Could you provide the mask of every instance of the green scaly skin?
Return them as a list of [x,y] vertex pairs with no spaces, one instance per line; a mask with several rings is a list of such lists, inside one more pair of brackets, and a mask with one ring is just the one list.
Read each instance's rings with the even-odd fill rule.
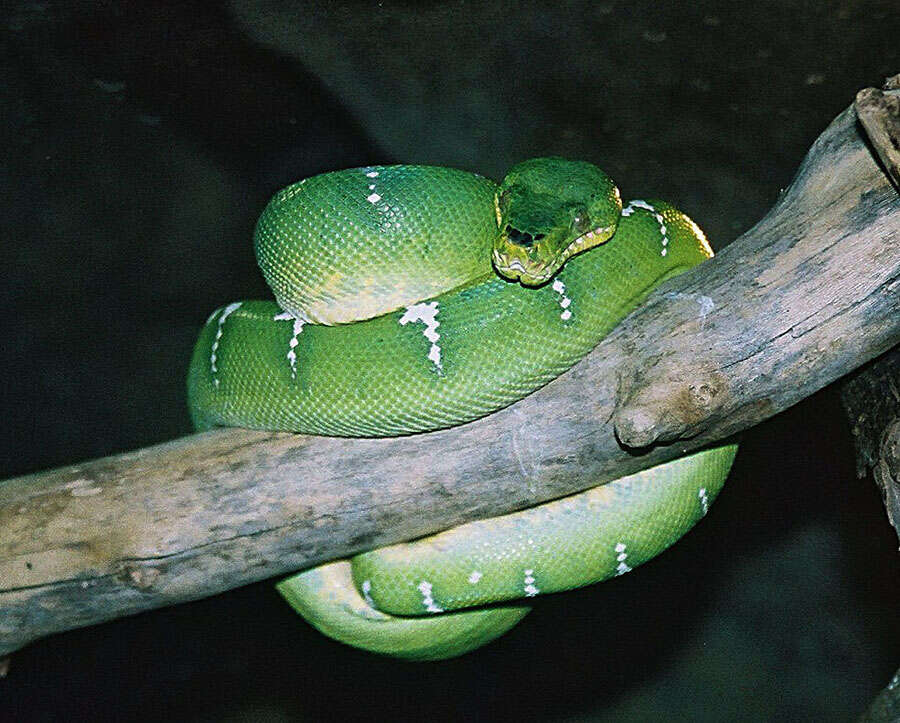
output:
[[[662,281],[713,255],[700,229],[677,209],[660,201],[632,201],[624,210],[612,180],[590,163],[536,158],[513,167],[500,186],[477,175],[451,169],[420,166],[377,166],[322,174],[286,188],[273,198],[256,226],[256,256],[278,302],[244,301],[214,311],[198,339],[188,376],[189,405],[197,428],[235,426],[340,436],[389,436],[436,430],[470,421],[517,401],[571,367]],[[583,586],[629,570],[672,544],[704,514],[725,481],[736,447],[726,446],[696,454],[530,510],[460,527],[413,543],[393,546],[299,573],[277,587],[297,611],[328,636],[371,651],[417,660],[451,658],[484,644],[516,624],[528,611],[527,605],[479,606]]]

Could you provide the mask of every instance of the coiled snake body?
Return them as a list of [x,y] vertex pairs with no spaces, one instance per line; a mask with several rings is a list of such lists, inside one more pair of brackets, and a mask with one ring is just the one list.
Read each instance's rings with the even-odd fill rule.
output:
[[[687,216],[662,201],[632,201],[623,208],[616,187],[602,171],[588,163],[540,157],[516,165],[499,185],[473,173],[428,166],[376,166],[325,173],[279,191],[262,214],[255,233],[256,258],[277,300],[229,303],[211,315],[199,337],[188,374],[189,405],[196,427],[236,426],[341,436],[393,436],[450,427],[481,417],[522,398],[575,364],[659,283],[713,255],[702,232]],[[627,572],[672,544],[704,514],[722,486],[737,448],[729,444],[670,462],[567,498],[499,518],[474,522],[415,542],[395,545],[308,570],[282,581],[277,588],[297,611],[323,632],[350,645],[409,659],[439,659],[462,654],[504,633],[528,612],[526,604],[485,605],[574,588]]]

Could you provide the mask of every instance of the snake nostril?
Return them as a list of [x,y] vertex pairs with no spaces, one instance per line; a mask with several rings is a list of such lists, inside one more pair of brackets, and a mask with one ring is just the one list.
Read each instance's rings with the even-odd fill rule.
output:
[[514,244],[527,248],[532,246],[544,238],[545,234],[533,234],[521,231],[511,226],[507,226],[507,235],[510,242]]

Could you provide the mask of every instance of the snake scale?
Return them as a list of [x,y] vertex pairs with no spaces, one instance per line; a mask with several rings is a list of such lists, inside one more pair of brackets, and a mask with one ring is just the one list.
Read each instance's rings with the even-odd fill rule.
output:
[[[424,432],[466,423],[517,401],[570,368],[662,281],[713,255],[702,231],[684,214],[665,202],[634,200],[623,206],[613,181],[592,163],[539,157],[514,166],[499,185],[479,175],[450,168],[409,165],[364,167],[319,174],[282,189],[269,203],[257,224],[254,241],[257,260],[276,300],[235,302],[213,312],[199,336],[188,373],[189,405],[195,427],[234,426],[338,436],[392,436]],[[473,522],[423,539],[383,548],[301,572],[277,584],[280,592],[299,613],[325,634],[356,647],[412,660],[432,660],[456,656],[483,645],[515,625],[530,609],[521,599],[582,586],[624,573],[670,546],[703,516],[723,485],[737,447],[725,444],[649,469],[575,495],[494,519]]]

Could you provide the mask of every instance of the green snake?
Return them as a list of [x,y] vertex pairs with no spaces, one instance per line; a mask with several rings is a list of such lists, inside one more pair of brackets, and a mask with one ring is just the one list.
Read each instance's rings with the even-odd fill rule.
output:
[[[188,375],[189,404],[195,427],[233,426],[339,436],[397,436],[456,426],[516,402],[571,367],[660,283],[713,255],[698,225],[666,202],[635,200],[623,206],[613,181],[592,163],[540,157],[515,165],[499,185],[477,174],[449,168],[411,165],[365,167],[320,174],[284,188],[270,201],[257,224],[254,242],[258,263],[277,301],[242,301],[223,306],[210,316],[197,341]],[[492,640],[516,624],[530,609],[520,599],[570,589],[622,574],[670,546],[702,517],[723,485],[737,447],[728,445],[696,453],[569,497],[498,518],[473,522],[420,540],[379,549],[304,571],[278,583],[278,590],[297,611],[322,632],[352,646],[407,659],[430,660],[457,656]]]

